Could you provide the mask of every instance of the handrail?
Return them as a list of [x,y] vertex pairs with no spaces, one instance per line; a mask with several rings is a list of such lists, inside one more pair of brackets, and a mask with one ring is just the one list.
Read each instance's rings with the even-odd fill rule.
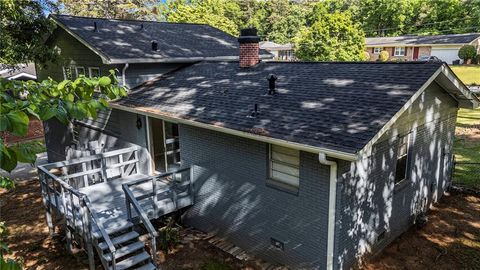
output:
[[[89,219],[93,221],[97,226],[99,230],[101,235],[105,241],[112,256],[112,265],[115,270],[115,254],[116,250],[111,239],[103,226],[99,221],[99,219],[90,202],[87,195],[80,192],[64,181],[60,178],[54,175],[47,170],[44,164],[36,167],[43,173],[47,176],[46,183],[48,186],[48,178],[50,178],[54,181],[58,183],[67,191],[77,197],[79,201],[80,207],[85,207],[89,215],[88,214]],[[82,220],[83,225],[84,227],[86,222],[89,222],[88,227],[92,224],[87,220]],[[88,237],[92,238],[91,237],[92,231],[90,231]],[[74,210],[72,204],[72,216]],[[67,211],[66,207],[63,211]],[[73,204],[73,200],[71,203]]]
[[110,237],[103,226],[104,225],[99,222],[99,219],[95,211],[91,205],[90,201],[86,195],[82,195],[82,202],[83,200],[85,206],[90,214],[91,219],[94,221],[98,228],[102,237],[107,245],[110,252],[112,256],[112,265],[115,265],[115,255],[116,249]]
[[129,153],[135,151],[139,151],[141,148],[137,146],[131,146],[131,147],[114,150],[107,152],[102,153],[88,156],[74,159],[56,162],[43,165],[41,166],[47,169],[51,169],[52,168],[69,166],[83,163],[99,159],[117,156],[123,154]]
[[[127,199],[129,204],[133,205],[133,207],[136,211],[139,216],[139,217],[144,224],[148,232],[152,235],[156,237],[158,236],[158,233],[153,226],[144,210],[142,208],[134,196],[132,192],[128,186],[128,184],[124,184],[123,183],[122,188],[126,195],[126,199]],[[127,209],[128,211],[129,207],[127,204]]]
[[[130,206],[133,205],[133,207],[137,213],[142,223],[143,223],[149,234],[152,242],[151,249],[152,256],[154,261],[156,261],[156,237],[158,237],[158,233],[153,226],[148,217],[134,196],[128,185],[123,183],[122,188],[125,194],[126,199],[127,215],[130,220],[132,218],[131,214],[131,210]],[[152,179],[147,179],[150,180]]]
[[81,193],[69,184],[60,178],[56,176],[51,173],[44,167],[46,165],[41,165],[37,167],[39,169],[48,176],[56,181],[66,189],[71,192],[78,197],[79,197],[83,194]]

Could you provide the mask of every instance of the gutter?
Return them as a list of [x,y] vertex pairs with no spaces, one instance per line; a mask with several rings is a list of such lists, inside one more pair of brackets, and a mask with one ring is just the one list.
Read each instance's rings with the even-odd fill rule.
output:
[[133,108],[113,103],[109,104],[113,108],[143,115],[163,120],[170,122],[183,124],[191,126],[203,128],[224,133],[241,137],[278,145],[312,153],[316,153],[323,152],[334,158],[349,161],[353,161],[357,159],[357,155],[350,153],[321,147],[317,147],[274,138],[255,134],[243,131],[236,130],[215,125],[203,123],[192,120],[175,117],[163,114],[160,112],[143,108]]
[[326,270],[333,270],[334,251],[335,229],[335,219],[336,197],[337,171],[337,162],[329,160],[327,160],[327,156],[325,152],[319,152],[319,162],[324,165],[330,166],[329,196],[328,218],[327,249],[327,259]]
[[129,63],[125,63],[125,64],[122,70],[122,81],[124,88],[126,85],[126,80],[125,76],[127,68],[129,67]]

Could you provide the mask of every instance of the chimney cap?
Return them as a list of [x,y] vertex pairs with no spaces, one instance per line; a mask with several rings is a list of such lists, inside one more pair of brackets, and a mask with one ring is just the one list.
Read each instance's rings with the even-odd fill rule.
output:
[[260,41],[260,37],[258,36],[257,35],[257,29],[255,28],[246,28],[240,30],[240,35],[238,39],[239,43],[257,43]]

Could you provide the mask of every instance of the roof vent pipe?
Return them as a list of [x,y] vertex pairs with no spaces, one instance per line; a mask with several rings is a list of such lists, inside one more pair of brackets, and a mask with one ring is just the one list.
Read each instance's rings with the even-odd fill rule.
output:
[[158,45],[157,40],[156,42],[155,40],[151,42],[151,47],[152,51],[157,51],[158,49]]
[[274,95],[275,93],[275,81],[277,80],[277,76],[273,75],[275,74],[270,74],[267,78],[267,79],[269,82],[269,89],[268,94],[270,95]]
[[94,21],[94,32],[98,32],[97,22]]
[[255,103],[254,106],[254,110],[251,112],[250,116],[247,117],[251,118],[255,118],[259,115],[258,108],[258,104]]
[[144,24],[142,22],[140,25],[140,30],[143,30],[144,26]]

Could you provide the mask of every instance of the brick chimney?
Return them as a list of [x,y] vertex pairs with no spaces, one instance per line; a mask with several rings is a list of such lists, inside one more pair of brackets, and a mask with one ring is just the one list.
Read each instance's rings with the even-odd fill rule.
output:
[[241,68],[246,68],[251,67],[255,65],[259,62],[259,43],[260,39],[257,35],[257,29],[253,28],[249,28],[240,30],[240,37],[238,38],[240,50],[239,59],[239,63]]

